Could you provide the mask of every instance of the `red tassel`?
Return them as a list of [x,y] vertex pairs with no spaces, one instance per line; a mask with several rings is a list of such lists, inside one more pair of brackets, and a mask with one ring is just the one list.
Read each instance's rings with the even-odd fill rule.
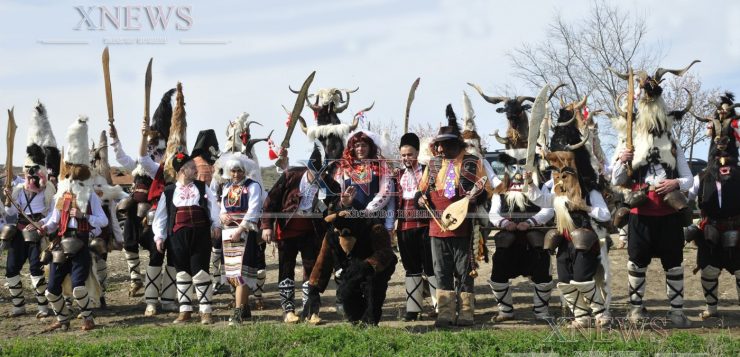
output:
[[588,120],[590,114],[587,106],[584,106],[582,114],[583,114],[584,121]]
[[274,151],[275,146],[271,139],[269,139],[268,142],[268,156],[270,160],[274,160],[278,159],[279,155]]

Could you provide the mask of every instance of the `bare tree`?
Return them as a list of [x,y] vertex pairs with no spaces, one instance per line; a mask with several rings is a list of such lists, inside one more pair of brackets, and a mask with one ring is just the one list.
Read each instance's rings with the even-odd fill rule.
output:
[[[703,89],[701,80],[695,75],[688,73],[678,77],[673,77],[666,82],[663,86],[664,88],[663,97],[669,110],[677,108],[684,108],[688,99],[687,89],[693,97],[693,106],[692,111],[699,116],[712,116],[716,107],[709,102],[719,97],[720,93],[719,89]],[[696,120],[690,115],[686,115],[682,120],[674,122],[673,131],[678,143],[681,147],[689,160],[693,158],[694,147],[704,142],[708,139],[704,125]]]
[[[514,75],[524,80],[534,89],[541,88],[544,83],[554,84],[563,83],[569,85],[558,92],[568,102],[578,101],[588,94],[590,110],[602,110],[615,113],[614,100],[620,93],[626,90],[624,81],[614,76],[607,68],[612,67],[622,71],[629,66],[636,69],[648,69],[655,68],[662,57],[662,50],[657,46],[648,47],[645,43],[647,27],[644,15],[639,15],[607,3],[603,0],[595,0],[586,15],[578,17],[577,22],[567,22],[562,13],[556,13],[543,42],[535,44],[524,44],[508,54],[515,71]],[[606,151],[611,152],[614,148],[616,136],[610,128],[612,124],[602,116],[599,120]]]

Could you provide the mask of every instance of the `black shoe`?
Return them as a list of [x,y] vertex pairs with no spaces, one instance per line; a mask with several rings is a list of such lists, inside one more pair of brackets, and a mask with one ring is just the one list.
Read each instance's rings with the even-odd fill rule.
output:
[[100,309],[104,310],[107,309],[107,304],[104,296],[101,296],[100,299]]
[[419,318],[419,312],[406,312],[402,319],[405,322],[417,321]]
[[242,315],[243,314],[242,309],[237,307],[233,311],[232,317],[229,320],[229,326],[234,326],[239,325],[243,322]]
[[248,320],[252,318],[251,310],[248,303],[247,305],[242,306],[240,310],[241,310],[241,319],[244,320]]

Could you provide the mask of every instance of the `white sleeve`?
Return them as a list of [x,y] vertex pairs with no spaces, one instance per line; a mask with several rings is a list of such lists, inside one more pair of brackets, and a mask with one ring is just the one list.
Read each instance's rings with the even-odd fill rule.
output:
[[545,207],[547,208],[542,208],[530,219],[534,221],[535,222],[531,222],[536,226],[542,226],[548,222],[553,218],[554,214],[554,210],[553,208]]
[[688,163],[680,146],[676,144],[676,159],[677,169],[679,177],[677,178],[681,191],[685,191],[690,190],[693,184],[693,176],[689,167]]
[[[526,195],[529,200],[536,205],[541,208],[548,208],[552,207],[552,196],[549,190],[542,190],[534,184],[529,184]],[[542,185],[544,189],[547,185]]]
[[700,179],[698,173],[697,175],[693,177],[693,184],[691,188],[689,189],[688,194],[688,200],[690,201],[692,200],[696,200],[698,196],[700,185]]
[[590,216],[596,220],[601,222],[605,222],[610,219],[610,215],[608,207],[601,194],[601,193],[595,190],[591,190],[589,194],[591,210],[592,211],[588,212]]
[[58,209],[55,208],[51,210],[50,215],[45,218],[45,224],[43,225],[44,229],[48,232],[50,232],[54,231],[58,229],[60,217],[60,213]]
[[136,168],[136,161],[125,153],[120,142],[117,138],[112,144],[113,148],[116,158],[117,162],[125,169],[130,172]]
[[160,165],[158,163],[154,162],[150,156],[143,156],[139,158],[139,162],[149,177],[153,179],[155,177]]
[[110,214],[110,225],[111,229],[114,239],[118,242],[123,242],[123,233],[118,220],[116,210],[116,206],[115,201],[110,201],[112,202],[108,205]]
[[218,203],[218,199],[215,192],[211,190],[209,186],[205,186],[207,200],[208,200],[210,218],[212,223],[212,228],[221,228],[220,215],[220,211]]
[[[395,225],[396,199],[390,199],[387,204],[385,208],[385,226],[386,230],[393,230]],[[396,196],[391,195],[392,198]]]
[[91,226],[101,228],[106,226],[110,223],[102,207],[101,202],[97,195],[93,194],[90,196],[90,200],[91,214],[86,218]]
[[263,192],[261,187],[258,183],[254,182],[247,187],[249,195],[248,209],[244,216],[244,217],[240,226],[248,228],[249,223],[257,224],[262,210],[263,204],[263,200],[261,196],[262,192]]
[[626,184],[629,178],[627,174],[626,165],[618,161],[612,166],[611,181],[612,185],[622,185]]
[[501,203],[501,198],[499,194],[494,194],[491,199],[491,208],[489,212],[489,220],[494,227],[501,228],[503,224],[509,220],[500,215]]
[[386,207],[390,198],[391,187],[391,180],[388,174],[383,174],[380,178],[379,191],[374,197],[367,205],[365,208],[366,211],[371,212],[375,212],[382,209]]
[[160,197],[159,201],[154,217],[152,224],[152,228],[154,235],[154,240],[163,240],[163,241],[167,239],[166,229],[167,223],[167,214],[165,194],[163,193]]

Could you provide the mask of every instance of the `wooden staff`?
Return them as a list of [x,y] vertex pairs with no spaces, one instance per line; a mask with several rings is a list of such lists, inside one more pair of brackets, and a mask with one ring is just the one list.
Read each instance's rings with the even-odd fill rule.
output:
[[[13,155],[15,134],[17,129],[17,126],[14,119],[14,108],[8,109],[8,114],[7,135],[6,139],[7,143],[7,155],[5,164],[6,174],[5,183],[5,187],[8,191],[12,189],[13,177]],[[9,194],[5,199],[5,204],[6,206],[10,205],[11,199]]]
[[[626,119],[627,124],[626,135],[626,147],[628,151],[634,152],[633,137],[633,122],[634,100],[634,76],[633,69],[630,67],[628,71],[628,91],[627,98],[628,96]],[[628,176],[632,177],[632,170],[631,161],[627,163],[627,170]]]

